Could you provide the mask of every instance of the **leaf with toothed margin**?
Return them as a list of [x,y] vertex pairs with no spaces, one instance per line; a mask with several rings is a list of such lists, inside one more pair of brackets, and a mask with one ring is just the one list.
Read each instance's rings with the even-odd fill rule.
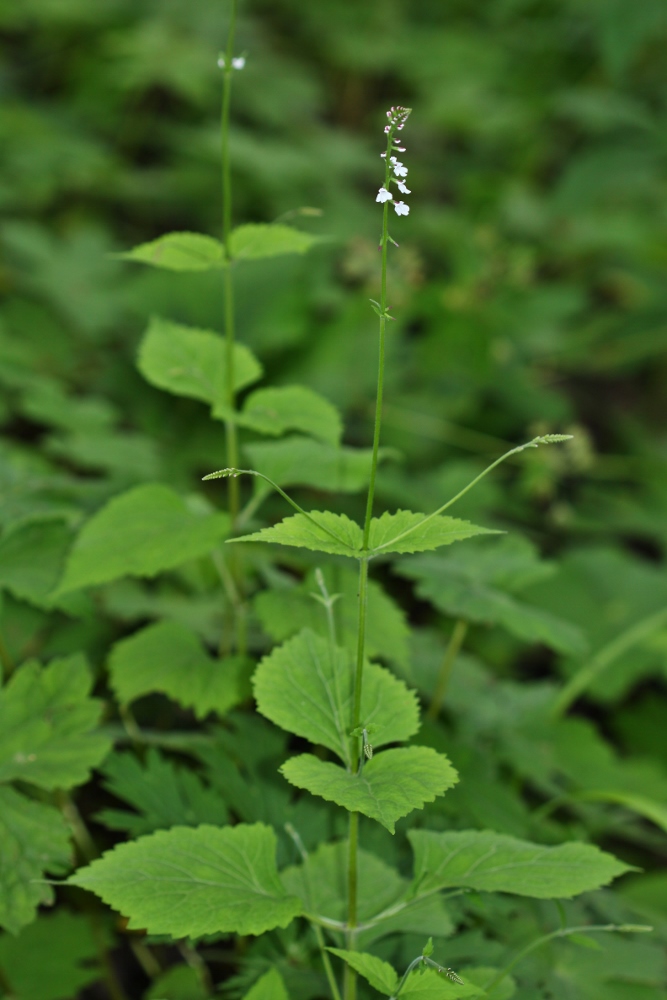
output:
[[[214,407],[228,400],[227,359],[227,346],[223,337],[212,331],[190,327],[157,317],[152,317],[140,345],[137,364],[140,372],[150,384],[179,396],[197,399]],[[256,381],[262,375],[262,366],[249,349],[242,344],[234,344],[233,352],[234,389],[238,390]]]
[[322,238],[281,224],[250,223],[239,226],[231,232],[231,257],[240,260],[250,260],[296,253],[303,254]]
[[379,992],[389,996],[395,993],[399,983],[398,975],[390,964],[371,954],[359,951],[352,951],[328,946],[327,950],[344,961],[367,980],[373,988]]
[[379,822],[393,834],[396,820],[440,796],[458,781],[458,775],[445,755],[439,754],[431,748],[417,746],[387,750],[377,754],[364,765],[361,775],[353,774],[332,763],[322,761],[311,755],[305,754],[289,759],[280,770],[290,783],[336,803],[353,812],[359,812]]
[[362,528],[344,514],[337,514],[327,511],[313,511],[308,516],[298,513],[284,519],[274,526],[261,529],[253,534],[229,539],[228,543],[249,542],[270,542],[304,548],[334,554],[358,557],[363,537]]
[[138,245],[128,251],[113,254],[114,258],[148,264],[156,267],[174,271],[202,271],[222,268],[224,264],[224,245],[218,240],[205,234],[189,232],[172,232],[161,236],[152,241]]
[[393,514],[386,512],[378,518],[372,518],[369,540],[369,549],[372,556],[394,553],[409,553],[435,549],[454,542],[482,534],[498,534],[496,530],[479,527],[469,522],[444,515],[433,517],[404,510],[399,510]]
[[276,837],[272,829],[261,823],[222,828],[206,825],[195,828],[177,827],[122,844],[72,875],[66,883],[89,889],[131,920],[128,927],[179,938],[229,932],[258,935],[277,927],[286,927],[302,910],[301,900],[287,894],[278,876],[276,865]]
[[479,891],[504,892],[536,898],[569,898],[580,893],[597,889],[627,871],[636,870],[592,845],[574,842],[569,842],[555,847],[539,845],[489,831],[459,831],[442,833],[423,830],[414,830],[407,833],[415,854],[415,887],[420,894],[452,887],[468,887]]
[[[353,699],[356,668],[352,654],[346,649],[332,648],[331,643],[308,629],[304,630],[274,650],[260,662],[253,679],[253,683],[259,711],[278,726],[335,752],[346,764],[350,765],[350,733],[353,727]],[[366,664],[360,714],[360,727],[373,727],[371,741],[375,747],[411,738],[419,727],[418,709],[415,694],[387,670],[375,664]]]

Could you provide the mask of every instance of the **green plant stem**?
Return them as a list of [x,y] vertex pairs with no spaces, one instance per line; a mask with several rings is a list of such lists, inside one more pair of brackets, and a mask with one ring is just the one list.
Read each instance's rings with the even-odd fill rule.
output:
[[468,629],[468,623],[462,619],[457,619],[453,631],[443,657],[435,687],[426,717],[435,720],[440,712],[451,674],[452,667],[460,651]]
[[[383,216],[381,246],[381,283],[378,370],[372,457],[362,545],[363,555],[360,560],[358,634],[352,725],[353,729],[359,728],[364,667],[368,579],[368,549],[372,516],[381,428],[385,358],[387,255],[388,233],[388,202],[383,204]],[[349,819],[348,862],[348,889],[347,950],[356,950],[359,814],[352,812]],[[344,1000],[356,1000],[356,972],[346,963],[344,985]],[[356,774],[359,766],[359,739],[353,736],[351,747],[351,771]],[[390,166],[390,155],[393,137],[390,133],[387,143],[385,162],[385,187],[389,190]]]
[[[233,260],[231,243],[232,199],[231,167],[229,149],[229,133],[234,51],[238,5],[238,0],[231,0],[231,11],[226,50],[224,57],[221,120],[222,226],[222,240],[224,248],[223,286],[224,290],[224,331],[226,351],[226,403],[229,414],[234,413],[236,403],[234,353],[235,349],[235,323],[234,294],[232,270]],[[247,650],[247,630],[242,569],[240,565],[241,557],[239,551],[234,551],[231,557],[231,572],[235,581],[238,598],[233,605],[236,649],[244,656]],[[239,460],[238,430],[234,419],[227,419],[225,423],[226,451],[228,464],[236,466]],[[240,493],[238,481],[232,477],[228,484],[228,506],[232,524],[232,533],[236,530],[240,507]]]
[[637,622],[617,636],[589,660],[570,680],[564,687],[553,704],[551,714],[553,718],[560,718],[591,684],[621,655],[651,635],[667,622],[667,607]]
[[509,973],[520,961],[534,950],[554,939],[563,938],[576,934],[618,932],[616,933],[649,933],[653,928],[643,925],[587,925],[567,928],[560,928],[535,940],[524,948],[490,981],[484,987],[487,993],[491,992]]
[[[383,219],[381,244],[382,264],[379,331],[379,349],[375,417],[371,467],[364,526],[363,545],[365,551],[368,547],[374,498],[381,428],[383,397],[385,357],[386,312],[387,308],[386,291],[387,255],[388,231],[388,202],[385,202],[383,208]],[[389,155],[391,146],[389,142],[387,149],[386,160],[386,174],[385,185],[389,187]]]
[[2,669],[2,679],[6,682],[9,677],[13,672],[15,668],[15,663],[4,640],[4,636],[0,632],[0,665]]
[[[224,319],[226,350],[226,401],[229,412],[233,412],[235,405],[234,354],[235,339],[233,285],[231,271],[231,219],[232,201],[231,168],[229,150],[229,130],[233,68],[232,61],[234,50],[238,0],[231,0],[230,22],[224,59],[221,122],[222,200],[222,239],[225,254],[224,279],[224,290],[225,300]],[[236,424],[232,419],[225,422],[228,463],[235,467],[238,463],[238,442]],[[239,484],[231,478],[228,485],[229,511],[234,523],[239,511]]]

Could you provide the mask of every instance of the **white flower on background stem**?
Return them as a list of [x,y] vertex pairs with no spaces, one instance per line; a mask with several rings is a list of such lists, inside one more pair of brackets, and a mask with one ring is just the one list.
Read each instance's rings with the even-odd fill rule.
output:
[[392,165],[393,170],[396,177],[403,178],[407,176],[408,170],[401,162],[396,160]]
[[245,55],[238,57],[232,58],[231,64],[234,69],[239,70],[243,69],[245,65],[246,61]]
[[408,215],[410,210],[408,205],[401,201],[394,202],[394,207],[397,215]]
[[390,191],[389,191],[384,186],[380,187],[376,198],[376,202],[381,202],[392,201],[393,197]]
[[411,192],[404,183],[400,180],[396,181],[399,191],[403,194],[410,194]]

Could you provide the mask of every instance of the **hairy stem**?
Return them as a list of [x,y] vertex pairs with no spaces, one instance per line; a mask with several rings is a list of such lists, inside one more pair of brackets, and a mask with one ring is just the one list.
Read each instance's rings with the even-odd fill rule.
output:
[[468,623],[459,618],[456,622],[442,661],[435,687],[426,717],[430,719],[436,719],[441,709],[453,665],[464,641],[468,628]]

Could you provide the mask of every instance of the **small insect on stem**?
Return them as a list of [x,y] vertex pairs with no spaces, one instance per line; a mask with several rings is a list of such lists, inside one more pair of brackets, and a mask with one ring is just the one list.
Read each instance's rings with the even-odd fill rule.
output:
[[368,760],[372,759],[373,755],[373,747],[368,740],[368,734],[366,729],[363,729],[362,737],[363,743],[363,751],[365,756]]

